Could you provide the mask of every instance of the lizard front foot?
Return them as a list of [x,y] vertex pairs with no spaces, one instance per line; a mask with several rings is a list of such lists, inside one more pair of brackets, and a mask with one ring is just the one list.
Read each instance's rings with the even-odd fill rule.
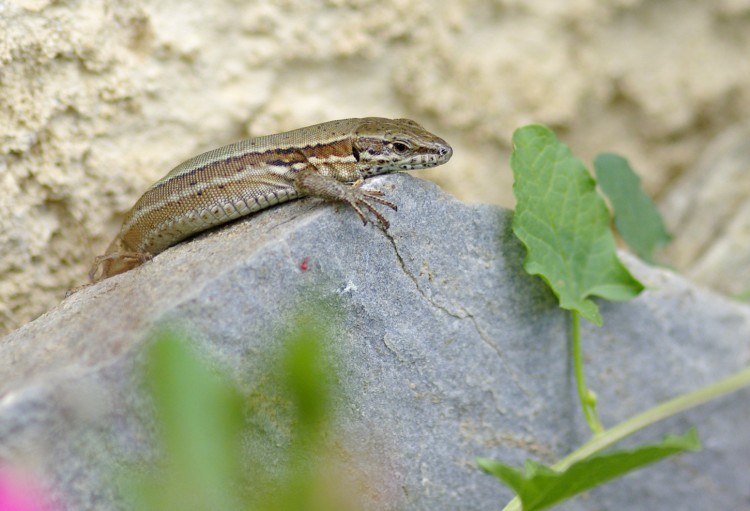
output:
[[397,211],[397,204],[383,198],[383,192],[378,190],[371,190],[361,189],[361,179],[351,185],[339,181],[332,177],[323,175],[314,170],[300,172],[297,176],[295,182],[296,188],[305,195],[319,197],[331,201],[342,202],[351,206],[366,226],[368,220],[363,208],[369,210],[386,230],[390,226],[389,222],[375,206],[376,202]]

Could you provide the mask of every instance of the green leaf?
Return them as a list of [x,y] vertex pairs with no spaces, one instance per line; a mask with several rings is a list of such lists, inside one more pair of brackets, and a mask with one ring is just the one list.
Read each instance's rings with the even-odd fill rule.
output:
[[[345,486],[334,492],[327,486],[334,471],[332,459],[345,442],[338,430],[337,419],[338,408],[342,402],[338,356],[334,345],[329,342],[332,330],[340,324],[340,309],[333,303],[329,303],[307,296],[305,306],[317,313],[299,313],[285,320],[286,327],[278,346],[269,348],[263,371],[248,399],[249,421],[253,430],[264,433],[250,437],[248,444],[252,460],[247,476],[247,486],[250,490],[253,511],[347,511],[358,508],[353,502],[334,502],[350,491]],[[273,463],[267,464],[270,456]]]
[[285,350],[281,362],[282,387],[294,402],[297,422],[301,433],[312,434],[314,439],[318,440],[316,436],[318,429],[330,419],[331,413],[333,387],[330,381],[336,376],[335,368],[326,357],[325,339],[330,337],[324,325],[316,325],[313,317],[301,315],[296,321],[296,328],[288,334],[285,344]]
[[590,457],[575,463],[562,472],[530,460],[526,460],[525,471],[488,459],[478,459],[477,463],[482,470],[495,476],[517,493],[522,503],[523,511],[535,511],[545,509],[590,489],[636,469],[682,452],[699,450],[701,446],[695,429],[691,429],[683,436],[668,436],[659,444],[643,446],[630,450],[615,451]]
[[653,254],[655,250],[669,242],[671,238],[657,209],[653,202],[640,188],[640,179],[630,166],[626,159],[614,154],[600,154],[595,158],[594,163],[598,184],[603,192],[610,200],[614,210],[615,224],[624,241],[634,250],[639,257],[645,261],[653,263]]
[[185,339],[170,331],[162,331],[149,349],[147,368],[147,381],[152,392],[164,450],[165,463],[160,477],[152,474],[142,479],[140,491],[142,508],[158,510],[175,509],[237,509],[241,500],[236,488],[241,476],[241,434],[243,426],[243,401],[241,396],[225,377],[212,370],[188,345]]
[[514,192],[517,202],[513,223],[513,231],[529,250],[523,265],[528,273],[541,276],[557,296],[562,308],[578,311],[585,318],[600,326],[602,321],[598,308],[588,297],[597,296],[612,300],[627,300],[639,294],[644,286],[632,276],[617,257],[614,240],[609,229],[609,213],[603,199],[597,194],[594,181],[582,163],[572,155],[568,147],[558,141],[553,132],[544,126],[532,125],[517,129],[513,136],[514,151],[510,160],[514,175]]
[[[338,373],[339,357],[333,345],[327,341],[342,321],[338,302],[317,299],[313,292],[303,293],[305,310],[314,310],[315,314],[295,314],[280,320],[280,338],[262,342],[253,354],[258,363],[243,385],[252,387],[243,396],[231,381],[232,370],[203,359],[191,345],[189,338],[165,327],[155,334],[145,359],[145,382],[153,401],[158,456],[150,463],[123,463],[121,484],[128,509],[156,511],[178,510],[327,511],[348,511],[359,508],[355,483],[350,489],[346,484],[332,491],[331,481],[338,476],[338,456],[347,442],[338,430],[336,410],[345,402]],[[355,475],[352,481],[364,481],[367,473]]]

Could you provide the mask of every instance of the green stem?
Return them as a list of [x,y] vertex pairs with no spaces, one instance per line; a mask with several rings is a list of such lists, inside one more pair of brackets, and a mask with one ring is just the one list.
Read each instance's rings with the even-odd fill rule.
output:
[[579,313],[574,310],[571,311],[572,333],[572,351],[577,389],[583,413],[586,421],[589,427],[595,435],[603,432],[603,427],[596,411],[596,396],[586,387],[580,343],[580,322]]
[[[616,425],[597,435],[551,467],[557,471],[564,471],[573,464],[587,458],[620,441],[626,437],[657,422],[725,395],[750,385],[750,366],[720,381],[687,394],[682,395],[651,408],[642,413]],[[502,511],[521,511],[521,503],[519,498],[515,496]]]

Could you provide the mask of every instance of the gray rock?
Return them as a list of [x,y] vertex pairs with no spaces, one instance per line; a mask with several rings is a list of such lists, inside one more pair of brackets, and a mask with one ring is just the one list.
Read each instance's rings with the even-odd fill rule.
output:
[[[339,352],[344,396],[341,403],[342,453],[352,472],[372,473],[373,489],[367,510],[500,510],[513,493],[474,467],[475,457],[490,457],[520,465],[527,456],[550,464],[589,438],[577,404],[568,349],[568,320],[542,282],[522,272],[523,250],[510,231],[511,213],[494,207],[465,205],[440,192],[435,186],[405,174],[372,179],[400,206],[387,233],[371,225],[363,227],[352,211],[307,199],[275,208],[168,250],[140,268],[78,292],[51,311],[0,341],[0,458],[32,467],[75,510],[122,508],[106,464],[115,455],[130,460],[154,459],[148,401],[138,391],[136,367],[151,328],[164,321],[176,321],[192,333],[203,352],[227,365],[241,386],[250,389],[263,370],[263,347],[273,343],[289,314],[316,303],[308,296],[336,297],[343,306],[344,320],[332,340]],[[602,421],[610,425],[659,402],[726,376],[750,363],[750,309],[700,289],[667,272],[646,267],[629,257],[626,262],[650,289],[632,302],[602,304],[605,327],[583,327],[589,385],[600,395]],[[560,509],[746,509],[750,507],[750,427],[750,393],[746,389],[638,434],[631,442],[647,442],[697,424],[705,446],[702,452],[667,460],[595,490]]]

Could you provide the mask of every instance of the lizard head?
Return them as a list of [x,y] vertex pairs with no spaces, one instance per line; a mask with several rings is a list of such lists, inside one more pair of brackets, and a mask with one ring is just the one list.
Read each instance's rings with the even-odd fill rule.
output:
[[373,118],[361,118],[361,124],[355,129],[352,144],[353,153],[360,171],[364,177],[391,172],[434,167],[446,162],[452,157],[452,148],[444,140],[429,132],[417,123],[408,119]]

